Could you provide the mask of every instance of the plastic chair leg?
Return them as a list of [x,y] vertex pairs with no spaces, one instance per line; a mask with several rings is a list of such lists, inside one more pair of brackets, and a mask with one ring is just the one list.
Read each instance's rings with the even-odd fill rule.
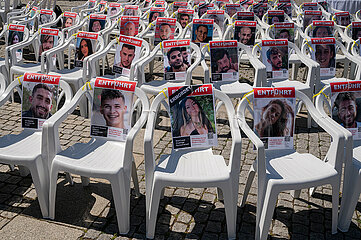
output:
[[137,171],[136,166],[134,160],[132,162],[132,177],[135,193],[137,197],[140,197],[140,194],[139,185]]
[[268,233],[270,226],[277,199],[278,195],[278,192],[273,191],[272,187],[268,185],[266,188],[265,199],[264,197],[263,207],[260,212],[259,225],[258,227],[256,224],[256,232],[255,239],[258,240],[263,240],[267,239]]
[[[360,169],[351,169],[352,172],[349,177],[351,181],[352,178],[352,186],[344,186],[342,196],[340,211],[338,221],[338,229],[343,232],[347,232],[349,228],[354,211],[358,202],[359,197],[361,192],[361,173]],[[345,180],[344,183],[345,185]]]
[[65,178],[68,183],[69,181],[69,184],[73,186],[74,184],[73,179],[70,173],[66,172],[65,175],[66,173]]
[[81,176],[81,178],[82,186],[86,187],[87,186],[90,184],[90,178],[88,177]]
[[300,65],[298,64],[292,64],[292,80],[296,80],[297,78],[297,76],[299,68]]
[[50,219],[54,219],[55,217],[55,208],[56,196],[57,186],[58,170],[55,165],[54,163],[50,172],[50,177],[49,196],[49,217]]
[[43,218],[48,218],[49,216],[49,200],[48,196],[49,196],[48,180],[45,175],[44,170],[42,166],[41,159],[37,159],[37,163],[29,166],[28,167],[30,171],[32,178],[36,191],[41,211]]
[[337,233],[338,215],[339,196],[340,181],[339,177],[332,186],[332,234],[336,234]]
[[115,207],[117,217],[119,232],[121,234],[126,234],[129,232],[130,226],[130,179],[126,180],[123,174],[119,172],[116,176],[109,179],[111,184],[113,196]]
[[247,197],[249,193],[251,186],[255,176],[255,172],[256,173],[252,165],[251,167],[248,174],[246,185],[243,196],[241,204],[241,207],[244,207],[245,203],[246,203]]
[[19,168],[20,176],[24,177],[28,175],[29,175],[30,172],[29,169],[24,166],[20,165],[17,167]]
[[[232,184],[229,184],[225,187],[220,190],[224,192],[224,204],[226,216],[228,239],[236,239],[236,227],[237,209],[237,205],[236,201],[238,193],[236,196],[232,186],[229,186]],[[238,185],[237,183],[237,187],[238,189]],[[218,187],[217,190],[219,189]]]
[[217,196],[219,200],[224,200],[224,198],[223,194],[222,189],[217,187]]
[[150,197],[149,206],[147,206],[148,210],[148,214],[146,224],[146,237],[150,239],[153,239],[155,234],[155,227],[158,209],[159,207],[160,198],[163,187],[159,186],[158,187],[155,181],[151,192],[150,193]]

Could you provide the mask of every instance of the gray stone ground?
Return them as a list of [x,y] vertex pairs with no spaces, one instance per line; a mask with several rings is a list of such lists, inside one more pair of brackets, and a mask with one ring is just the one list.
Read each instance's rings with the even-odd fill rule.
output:
[[[142,129],[135,142],[134,153],[141,192],[140,198],[131,193],[131,229],[127,235],[119,235],[110,185],[106,180],[92,178],[89,187],[82,187],[79,176],[74,175],[75,184],[71,186],[65,179],[63,174],[59,175],[56,203],[56,217],[54,221],[42,219],[31,176],[21,177],[17,168],[12,172],[7,165],[0,165],[0,239],[145,239],[145,197],[143,137],[144,129]],[[165,189],[165,196],[160,204],[156,227],[156,239],[226,239],[226,223],[223,203],[217,199],[216,189],[212,188],[201,189],[177,188]],[[318,187],[313,197],[308,197],[308,190],[303,190],[299,199],[293,199],[289,192],[283,192],[279,196],[270,231],[269,239],[361,239],[361,197],[357,206],[348,232],[331,235],[331,186]],[[298,116],[296,122],[295,148],[300,152],[309,152],[322,159],[325,155],[330,144],[330,136],[318,128],[307,129],[305,112],[301,112]],[[77,111],[66,119],[59,129],[62,147],[66,148],[77,142],[86,142],[90,139],[89,134],[90,121],[80,116]],[[255,182],[251,189],[246,206],[237,210],[237,239],[254,239],[257,187]],[[20,102],[6,104],[0,108],[0,136],[22,132],[20,124]],[[171,135],[166,114],[160,114],[159,121],[155,130],[155,152],[157,159],[162,154],[171,153]],[[256,157],[249,140],[243,134],[241,166],[239,182],[239,204],[242,197],[249,168]],[[212,150],[217,154],[221,154],[227,159],[229,158],[231,143],[230,131],[222,108],[217,116],[219,139],[219,145]],[[253,83],[253,74],[248,65],[242,65],[241,71],[242,81]],[[73,2],[59,1],[60,6],[65,10],[83,2],[79,1]],[[157,63],[155,70],[154,79],[160,78],[161,64]],[[195,71],[195,83],[200,81],[202,74],[200,68]]]

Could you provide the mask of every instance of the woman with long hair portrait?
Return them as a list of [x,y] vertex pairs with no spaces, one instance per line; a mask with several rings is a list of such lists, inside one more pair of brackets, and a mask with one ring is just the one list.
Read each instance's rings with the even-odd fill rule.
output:
[[82,39],[80,42],[79,46],[77,50],[77,59],[83,61],[85,57],[89,56],[89,55],[93,54],[92,44],[90,39]]
[[261,137],[274,137],[293,136],[293,122],[294,114],[291,107],[284,101],[279,99],[275,99],[270,101],[267,105],[262,108],[261,118],[260,122],[256,124],[255,128],[260,138]]
[[206,115],[202,107],[198,101],[193,97],[185,97],[180,104],[181,115],[183,124],[180,126],[179,133],[180,136],[199,135],[208,134],[206,133],[215,132],[210,121]]

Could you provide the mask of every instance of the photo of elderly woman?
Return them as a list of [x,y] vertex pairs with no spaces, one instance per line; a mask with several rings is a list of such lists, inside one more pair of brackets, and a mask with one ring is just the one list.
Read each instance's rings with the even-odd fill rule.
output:
[[258,122],[255,121],[255,128],[256,132],[259,137],[276,137],[293,136],[293,132],[294,112],[291,106],[287,102],[286,100],[280,99],[271,99],[273,100],[268,100],[267,104],[261,108],[257,108],[259,115],[260,113],[260,118]]

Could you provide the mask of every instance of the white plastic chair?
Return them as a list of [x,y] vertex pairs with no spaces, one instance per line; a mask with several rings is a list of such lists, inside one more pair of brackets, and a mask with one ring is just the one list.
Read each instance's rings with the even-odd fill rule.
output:
[[[99,66],[99,61],[102,57],[103,60],[107,55],[108,54],[115,54],[116,49],[118,41],[116,38],[109,43],[107,47],[103,50],[92,55],[89,59],[89,67],[94,70],[91,73],[91,78],[94,78],[100,75],[99,70],[98,72]],[[126,79],[131,81],[136,80],[137,73],[138,69],[137,67],[139,62],[140,62],[150,55],[150,48],[149,44],[145,41],[141,39],[137,38],[137,39],[142,41],[141,52],[141,57],[137,60],[131,63],[130,75],[129,78],[122,76],[120,76],[106,75],[102,77],[109,78],[114,78],[121,80],[126,80]]]
[[257,154],[257,159],[253,164],[249,172],[243,197],[241,206],[244,206],[256,172],[257,170],[258,178],[258,183],[256,225],[255,240],[267,239],[267,237],[277,199],[278,194],[283,191],[292,190],[298,190],[327,184],[331,184],[332,188],[332,234],[337,233],[337,215],[341,168],[343,154],[344,140],[344,135],[327,122],[325,119],[316,109],[309,98],[301,92],[296,90],[296,98],[303,102],[314,121],[328,133],[332,136],[332,141],[326,157],[328,161],[322,161],[313,155],[306,153],[302,154],[298,153],[294,150],[265,150],[264,144],[248,125],[245,118],[245,113],[246,109],[249,105],[248,101],[253,101],[253,93],[243,99],[237,109],[238,123],[242,130],[252,142],[255,146]]
[[328,86],[322,90],[323,94],[319,94],[316,99],[315,104],[318,111],[332,124],[334,128],[340,129],[343,133],[345,137],[345,145],[344,164],[345,162],[341,205],[338,220],[338,229],[343,232],[347,232],[349,228],[351,221],[353,215],[361,192],[361,157],[360,159],[361,141],[359,140],[353,140],[352,133],[344,128],[327,114],[324,109],[325,105],[331,110],[331,104],[330,100],[331,92],[330,86]]
[[201,53],[198,46],[191,42],[190,45],[193,52],[191,57],[196,59],[187,70],[186,77],[186,81],[180,80],[174,80],[170,81],[164,80],[158,80],[154,81],[146,82],[145,77],[145,73],[144,69],[146,65],[152,61],[156,56],[161,47],[160,43],[154,48],[150,55],[138,64],[138,74],[137,78],[138,82],[138,86],[145,92],[148,94],[156,95],[165,88],[172,86],[187,85],[191,85],[192,77],[192,73],[195,68],[200,64],[201,60]]
[[[138,88],[135,89],[135,94],[142,103],[142,113],[139,119],[129,132],[125,142],[113,141],[100,138],[93,138],[87,143],[78,143],[67,149],[62,151],[60,146],[58,130],[59,126],[66,118],[74,110],[81,98],[87,97],[92,103],[92,97],[90,93],[89,85],[86,85],[78,91],[70,103],[55,114],[52,119],[42,127],[48,132],[47,148],[49,149],[49,161],[51,162],[50,181],[49,216],[51,219],[55,219],[55,207],[58,172],[63,171],[79,174],[83,177],[89,177],[104,178],[110,181],[112,189],[115,207],[117,214],[118,227],[121,234],[128,233],[130,226],[130,177],[132,176],[136,192],[139,196],[138,180],[133,157],[133,142],[136,135],[145,123],[149,109],[149,102],[145,93]],[[94,82],[91,82],[91,90],[94,86]]]
[[[0,162],[7,164],[24,166],[29,169],[34,183],[42,215],[45,218],[49,217],[48,206],[49,208],[49,164],[47,156],[48,152],[46,145],[48,140],[46,132],[43,128],[42,131],[38,131],[30,129],[24,129],[20,134],[16,135],[12,134],[6,135],[0,138]],[[6,89],[0,97],[0,106],[4,105],[12,94],[13,90],[16,88],[22,98],[21,88],[18,87],[23,80],[23,76],[17,81],[13,81]],[[62,80],[60,80],[60,87],[65,96],[64,108],[69,103],[72,97],[72,92],[68,84]],[[44,122],[50,121],[53,116],[48,119]],[[58,98],[58,105],[61,98]]]
[[199,188],[210,187],[216,187],[222,190],[226,215],[228,239],[236,239],[236,225],[238,190],[238,184],[240,168],[241,146],[241,136],[234,114],[234,109],[231,101],[225,94],[217,90],[214,90],[215,98],[224,102],[226,107],[232,138],[232,145],[229,163],[226,164],[223,157],[219,155],[213,155],[211,148],[206,148],[187,150],[172,150],[171,154],[167,155],[162,155],[158,163],[155,163],[153,143],[153,138],[158,108],[165,99],[164,93],[161,93],[153,100],[149,115],[145,134],[144,145],[145,151],[146,193],[146,237],[152,239],[154,237],[157,213],[162,190],[167,186],[180,187],[195,187]]
[[[41,73],[45,73],[55,69],[52,65],[45,64],[48,62],[53,62],[52,57],[55,55],[46,56],[47,51],[44,51],[39,57],[39,50],[40,46],[39,46],[41,35],[39,31],[36,33],[26,41],[11,47],[10,49],[11,61],[12,64],[10,68],[9,76],[11,81],[13,81],[15,75],[22,75],[26,72]],[[18,61],[16,55],[16,51],[22,50],[28,46],[32,46],[34,50],[35,58],[37,61],[40,57],[40,63],[24,63],[23,60]],[[63,56],[58,54],[57,57],[57,61],[61,69],[65,67],[63,65],[64,61]],[[59,30],[58,39],[58,46],[61,46],[63,44],[64,40],[62,33]],[[46,69],[48,66],[53,68]],[[52,49],[48,50],[49,51]]]

